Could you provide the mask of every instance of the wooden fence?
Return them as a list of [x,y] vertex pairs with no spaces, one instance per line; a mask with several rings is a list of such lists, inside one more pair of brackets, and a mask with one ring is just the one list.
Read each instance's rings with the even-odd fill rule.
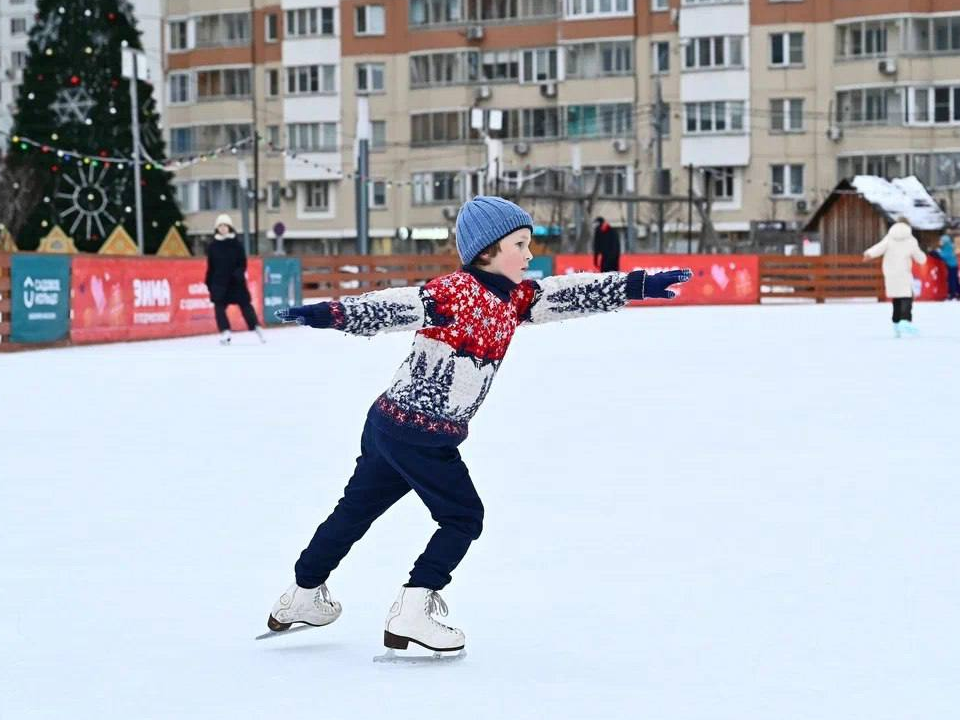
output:
[[11,317],[12,307],[11,290],[12,286],[11,269],[11,254],[0,253],[0,346],[5,346],[9,341],[11,330]]
[[455,271],[461,266],[458,256],[451,254],[438,255],[407,255],[363,256],[355,255],[301,256],[303,298],[338,298],[380,289],[421,284],[435,277]]
[[879,262],[864,263],[860,255],[798,256],[780,256],[760,255],[760,268],[761,299],[815,299],[819,304],[830,298],[871,298],[882,299],[884,295],[883,280]]

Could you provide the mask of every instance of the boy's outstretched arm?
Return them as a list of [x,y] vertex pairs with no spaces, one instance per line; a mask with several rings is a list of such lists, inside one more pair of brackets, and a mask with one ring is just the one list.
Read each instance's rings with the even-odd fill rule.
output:
[[693,277],[690,269],[680,269],[651,274],[639,270],[628,273],[577,273],[569,275],[548,277],[538,281],[527,281],[534,287],[534,295],[523,320],[535,323],[549,322],[616,310],[624,306],[630,300],[657,299],[672,299],[677,294],[668,288],[672,285],[687,282]]
[[340,301],[322,302],[310,305],[286,308],[276,311],[275,316],[283,322],[292,322],[320,329],[335,329],[346,333],[364,336],[371,336],[381,332],[390,332],[420,329],[427,326],[444,324],[444,319],[436,314],[434,297],[437,290],[436,280],[422,287],[392,288],[344,298]]

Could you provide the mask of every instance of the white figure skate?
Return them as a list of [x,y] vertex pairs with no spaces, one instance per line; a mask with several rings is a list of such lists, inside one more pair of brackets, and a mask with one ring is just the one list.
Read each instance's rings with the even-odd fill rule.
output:
[[[465,657],[465,634],[460,630],[443,624],[434,619],[433,614],[448,615],[448,608],[438,592],[425,588],[403,587],[390,609],[385,623],[384,644],[388,649],[386,655],[374,657],[374,662],[431,662],[456,660]],[[433,656],[402,656],[396,654],[395,650],[406,650],[411,642],[434,652]]]
[[225,330],[221,332],[219,342],[220,344],[225,346],[231,344],[231,330]]
[[[340,603],[332,599],[325,583],[314,589],[301,588],[295,582],[284,593],[273,606],[267,624],[270,632],[257,637],[256,639],[263,639],[283,634],[289,634],[297,631],[331,624],[340,616],[342,608]],[[297,627],[290,629],[294,623],[303,623]]]

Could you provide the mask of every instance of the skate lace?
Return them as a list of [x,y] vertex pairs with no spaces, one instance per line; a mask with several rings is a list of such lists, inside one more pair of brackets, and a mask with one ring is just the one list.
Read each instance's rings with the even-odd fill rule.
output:
[[318,608],[322,603],[332,604],[332,599],[330,594],[325,585],[326,584],[322,584],[317,588],[318,592],[314,595],[314,603]]
[[448,608],[445,602],[437,591],[431,591],[426,597],[426,607],[429,620],[435,625],[447,633],[456,633],[457,630],[435,620],[432,615],[437,614],[445,618],[448,614]]

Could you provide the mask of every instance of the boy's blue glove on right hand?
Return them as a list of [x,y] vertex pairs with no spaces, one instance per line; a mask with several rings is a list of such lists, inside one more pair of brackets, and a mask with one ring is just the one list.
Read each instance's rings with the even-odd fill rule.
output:
[[671,299],[676,296],[676,292],[666,289],[671,285],[678,283],[684,283],[690,280],[693,275],[692,270],[688,269],[674,270],[647,275],[644,282],[644,286],[643,290],[644,298],[656,298]]
[[280,309],[275,312],[275,317],[285,323],[292,322],[302,325],[308,325],[315,328],[328,328],[331,324],[331,315],[328,303],[325,302],[311,305],[292,307]]

